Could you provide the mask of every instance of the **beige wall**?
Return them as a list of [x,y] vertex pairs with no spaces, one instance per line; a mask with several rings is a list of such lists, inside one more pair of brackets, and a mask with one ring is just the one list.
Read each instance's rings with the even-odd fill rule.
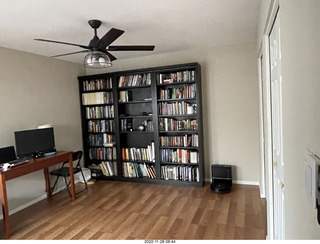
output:
[[271,8],[270,6],[273,1],[274,3],[274,0],[261,0],[259,16],[258,30],[257,33],[258,33],[257,37],[257,41],[258,49],[261,47],[262,41],[262,37],[265,33],[266,26],[266,22],[269,17],[270,12]]
[[[55,139],[57,150],[74,150],[82,148],[80,115],[79,92],[77,76],[85,74],[85,70],[79,65],[18,51],[2,48],[0,48],[0,111],[1,115],[0,124],[0,147],[14,145],[14,131],[36,128],[39,125],[51,123],[54,127]],[[45,195],[45,184],[42,170],[32,174],[12,180],[7,182],[9,206],[11,210]]]
[[92,70],[87,70],[88,74],[101,73],[167,65],[192,62],[197,62],[201,64],[203,107],[204,144],[205,160],[205,171],[207,180],[210,180],[210,165],[219,162],[224,162],[236,166],[233,177],[237,181],[243,183],[259,183],[259,157],[258,102],[258,85],[257,64],[256,43],[248,43],[239,45],[205,48],[131,59],[114,61],[113,67],[102,71]]
[[316,219],[317,216],[316,209],[312,209],[311,205],[306,197],[306,190],[304,184],[304,157],[308,147],[316,154],[320,157],[320,111],[319,107],[320,101],[320,68],[320,33],[319,29],[320,23],[320,1],[316,0],[280,0],[281,17],[280,22],[281,27],[282,49],[283,96],[283,125],[284,147],[283,145],[285,168],[285,221],[286,225],[285,232],[287,239],[320,239],[320,227]]
[[[316,209],[313,209],[308,199],[304,182],[304,158],[309,148],[320,157],[320,120],[319,107],[320,101],[319,97],[320,85],[319,79],[320,75],[320,45],[320,34],[319,30],[320,20],[319,14],[320,4],[320,0],[279,0],[280,8],[281,45],[282,59],[282,90],[283,148],[284,170],[284,199],[285,239],[319,239],[320,235]],[[264,29],[270,8],[269,4],[273,4],[275,1],[267,0],[261,9],[260,30]],[[262,41],[262,36],[263,32],[259,32],[260,35],[258,39]]]
[[[205,160],[206,179],[210,180],[210,165],[221,161],[235,165],[234,179],[241,183],[257,183],[259,179],[258,102],[256,47],[255,43],[248,43],[239,45],[193,50],[139,58],[115,61],[113,67],[99,72],[109,72],[191,62],[200,62],[202,69]],[[57,149],[70,150],[75,150],[82,147],[80,111],[77,76],[85,74],[85,70],[79,65],[8,49],[0,48],[0,61],[0,69],[1,73],[0,108],[1,114],[5,114],[0,121],[0,147],[14,144],[14,131],[33,128],[39,125],[50,123],[54,125]],[[41,171],[8,182],[8,189],[9,205],[11,210],[33,201],[45,194],[43,175]],[[92,70],[87,70],[87,74],[91,74]]]

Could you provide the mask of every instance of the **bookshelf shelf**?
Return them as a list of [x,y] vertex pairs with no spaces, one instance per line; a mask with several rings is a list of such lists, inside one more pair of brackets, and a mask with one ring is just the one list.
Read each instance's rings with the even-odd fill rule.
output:
[[173,99],[158,99],[158,102],[167,102],[171,103],[169,102],[174,102],[179,101],[177,102],[182,101],[196,101],[196,98],[177,98]]
[[133,130],[131,131],[120,131],[121,134],[152,134],[155,132],[151,131],[141,131]]
[[96,103],[98,104],[86,104],[82,106],[90,107],[94,107],[98,105],[101,106],[109,106],[114,104],[112,103],[98,103],[100,104]]
[[133,101],[123,102],[119,102],[119,104],[131,104],[146,103],[150,103],[153,101],[147,100],[142,100],[138,101]]
[[195,118],[198,116],[195,114],[183,114],[181,115],[158,115],[159,118],[178,118],[182,119],[187,118]]
[[160,150],[161,148],[166,149],[187,149],[198,150],[198,147],[191,147],[177,146],[160,146]]
[[185,82],[179,82],[165,83],[157,84],[157,86],[162,87],[162,86],[165,87],[174,87],[184,85],[188,85],[196,83],[196,81],[187,81]]
[[175,131],[171,130],[169,131],[159,131],[159,133],[168,134],[174,133],[179,134],[190,134],[199,133],[198,130],[177,130]]
[[[149,68],[78,77],[80,94],[84,155],[85,166],[91,169],[92,175],[98,179],[149,183],[156,184],[167,184],[181,186],[202,186],[204,173],[203,162],[202,114],[201,109],[201,72],[199,63],[190,63],[186,64]],[[107,143],[114,143],[107,147],[103,145]]]
[[90,90],[85,91],[82,93],[88,93],[103,92],[112,92],[112,89],[110,88],[106,88],[104,89]]
[[114,117],[111,117],[107,118],[85,118],[85,120],[92,121],[93,121],[100,120],[98,121],[103,120],[114,120]]
[[123,160],[123,162],[127,162],[138,163],[144,163],[151,164],[155,164],[155,162],[142,160]]
[[152,115],[128,115],[126,116],[122,116],[118,117],[121,119],[132,118],[140,118],[149,119],[147,118],[151,119],[152,117]]
[[119,87],[118,88],[119,91],[122,90],[134,89],[147,88],[151,88],[151,86],[149,85],[142,85],[140,86],[133,86]]
[[175,162],[171,162],[167,161],[169,162],[160,162],[162,166],[163,165],[173,165],[188,166],[196,166],[200,164],[196,163],[187,163]]

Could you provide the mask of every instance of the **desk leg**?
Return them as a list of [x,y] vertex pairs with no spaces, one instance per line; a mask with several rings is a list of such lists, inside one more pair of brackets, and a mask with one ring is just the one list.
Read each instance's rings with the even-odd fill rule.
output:
[[73,166],[73,162],[72,153],[70,153],[69,158],[69,166],[70,180],[71,186],[70,184],[71,190],[70,188],[71,192],[72,200],[76,200],[75,189],[74,179]]
[[50,169],[46,168],[44,170],[44,174],[46,183],[46,187],[47,197],[50,198],[52,196],[51,193],[50,181],[49,170]]
[[2,211],[3,215],[4,229],[5,237],[8,238],[10,237],[10,224],[9,217],[8,204],[7,197],[6,184],[6,180],[4,175],[0,174],[0,185],[1,197]]

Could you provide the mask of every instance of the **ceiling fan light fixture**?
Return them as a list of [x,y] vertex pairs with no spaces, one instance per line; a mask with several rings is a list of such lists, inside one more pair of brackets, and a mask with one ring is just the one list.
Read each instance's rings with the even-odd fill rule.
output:
[[111,67],[112,65],[112,63],[109,57],[104,53],[100,51],[91,51],[85,56],[84,61],[84,66],[88,68],[104,68]]

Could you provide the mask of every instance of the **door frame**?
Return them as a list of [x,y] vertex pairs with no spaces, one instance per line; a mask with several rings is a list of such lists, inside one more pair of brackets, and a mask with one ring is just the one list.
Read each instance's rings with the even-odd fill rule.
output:
[[[271,31],[280,6],[279,0],[271,0],[269,11],[268,13],[259,51],[258,59],[259,65],[259,85],[263,86],[259,90],[259,104],[261,109],[265,110],[265,116],[261,116],[261,110],[260,113],[260,147],[266,158],[263,159],[261,154],[261,167],[262,171],[261,174],[264,174],[265,178],[261,180],[262,195],[264,189],[267,202],[267,240],[274,240],[275,236],[274,235],[274,202],[273,191],[274,193],[273,176],[272,145],[272,134],[271,111],[271,87],[270,64],[269,35]],[[263,126],[267,133],[264,133],[264,139],[262,130]],[[266,148],[262,149],[262,146],[265,142]],[[264,67],[264,72],[261,71]],[[264,74],[264,77],[260,76]]]
[[266,150],[265,129],[266,125],[265,120],[265,86],[264,88],[265,82],[265,71],[266,69],[264,65],[264,53],[260,47],[258,62],[259,73],[259,87],[258,85],[259,93],[259,122],[260,126],[259,130],[260,134],[260,184],[259,182],[260,196],[261,198],[265,198],[266,190]]
[[[259,100],[260,104],[260,107],[263,111],[260,111],[260,142],[260,147],[264,156],[260,154],[260,160],[261,174],[265,178],[260,180],[261,183],[260,188],[260,195],[262,196],[264,190],[264,195],[266,199],[267,203],[267,239],[272,240],[274,239],[273,235],[274,231],[274,221],[273,214],[274,210],[273,205],[273,187],[272,148],[271,113],[271,91],[270,89],[271,85],[270,74],[269,51],[269,39],[267,35],[263,35],[261,48],[260,48],[258,60],[259,64],[259,72],[262,72],[259,76],[259,84],[261,87],[259,90],[260,96]],[[264,110],[264,117],[261,114]],[[264,72],[261,70],[264,69]]]

